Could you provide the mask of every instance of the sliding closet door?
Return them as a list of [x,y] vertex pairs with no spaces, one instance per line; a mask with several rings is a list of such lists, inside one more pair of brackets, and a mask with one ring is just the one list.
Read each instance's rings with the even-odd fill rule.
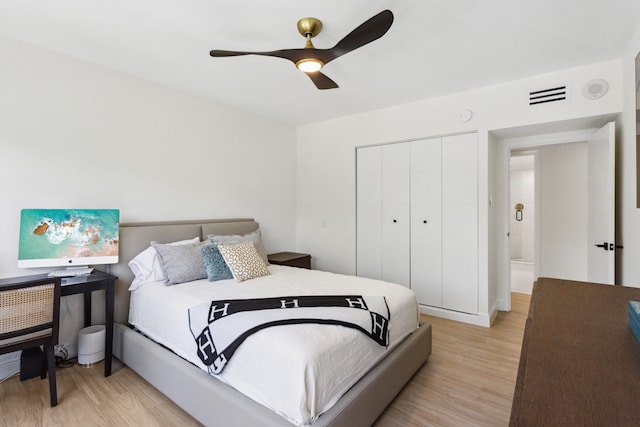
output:
[[478,237],[477,140],[476,134],[466,134],[442,138],[442,245],[443,267],[442,276],[443,308],[470,313],[478,313]]
[[382,146],[373,147],[357,148],[357,247],[356,272],[358,276],[382,280]]
[[435,138],[411,142],[411,280],[411,287],[415,292],[418,303],[438,307],[442,307],[442,254],[441,245],[442,235],[441,230],[442,224],[441,219],[441,138]]
[[410,143],[405,143],[384,145],[382,149],[382,276],[383,280],[404,285],[410,288]]

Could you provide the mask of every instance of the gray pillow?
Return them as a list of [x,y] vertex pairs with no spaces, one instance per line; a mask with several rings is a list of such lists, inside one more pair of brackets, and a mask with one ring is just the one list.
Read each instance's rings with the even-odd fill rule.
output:
[[165,283],[172,284],[176,284],[206,278],[207,276],[202,258],[201,251],[202,243],[194,244],[182,245],[160,244],[156,242],[151,242],[151,244],[157,251],[160,257],[162,269],[167,279]]
[[226,244],[237,243],[247,241],[253,242],[255,248],[258,254],[262,259],[266,265],[269,265],[265,248],[262,240],[260,228],[256,230],[256,231],[242,235],[219,235],[211,234],[206,237],[214,244]]
[[211,244],[209,245],[205,245],[201,247],[201,253],[207,276],[209,281],[214,281],[232,279],[233,277],[232,273],[225,261],[216,244]]

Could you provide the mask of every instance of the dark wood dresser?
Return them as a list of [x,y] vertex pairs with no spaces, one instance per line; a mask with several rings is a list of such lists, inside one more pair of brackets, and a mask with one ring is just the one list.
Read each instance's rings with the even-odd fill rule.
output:
[[633,334],[628,321],[628,300],[640,301],[640,289],[545,278],[541,278],[535,283],[525,330],[509,426],[640,426],[640,344]]

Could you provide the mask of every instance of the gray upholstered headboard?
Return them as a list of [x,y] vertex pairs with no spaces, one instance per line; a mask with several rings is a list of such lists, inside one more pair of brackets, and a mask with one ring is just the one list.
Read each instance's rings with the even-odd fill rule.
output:
[[156,241],[160,243],[167,243],[175,241],[188,239],[199,236],[202,241],[210,234],[219,234],[223,235],[248,233],[258,229],[259,224],[250,218],[242,218],[238,219],[218,219],[194,221],[157,222],[137,223],[126,223],[120,224],[120,236],[119,240],[120,250],[118,263],[111,265],[109,272],[117,277],[115,295],[115,322],[126,323],[128,319],[129,299],[129,293],[128,288],[134,277],[128,265],[129,261],[149,246],[151,241]]

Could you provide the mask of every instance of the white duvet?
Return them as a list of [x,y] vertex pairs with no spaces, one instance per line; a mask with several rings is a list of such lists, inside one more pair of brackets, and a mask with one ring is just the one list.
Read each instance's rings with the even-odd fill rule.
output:
[[382,347],[359,331],[344,326],[312,324],[277,326],[264,329],[248,337],[238,349],[221,374],[216,377],[256,401],[278,413],[295,425],[309,425],[336,402],[352,385],[418,326],[417,304],[412,290],[399,285],[364,278],[275,265],[269,265],[270,275],[243,282],[228,280],[213,282],[202,280],[169,286],[159,282],[151,282],[132,292],[129,316],[129,322],[151,338],[173,350],[177,354],[206,371],[206,367],[197,356],[195,342],[189,327],[188,309],[211,300],[312,295],[380,295],[385,297],[390,313],[389,348]]

